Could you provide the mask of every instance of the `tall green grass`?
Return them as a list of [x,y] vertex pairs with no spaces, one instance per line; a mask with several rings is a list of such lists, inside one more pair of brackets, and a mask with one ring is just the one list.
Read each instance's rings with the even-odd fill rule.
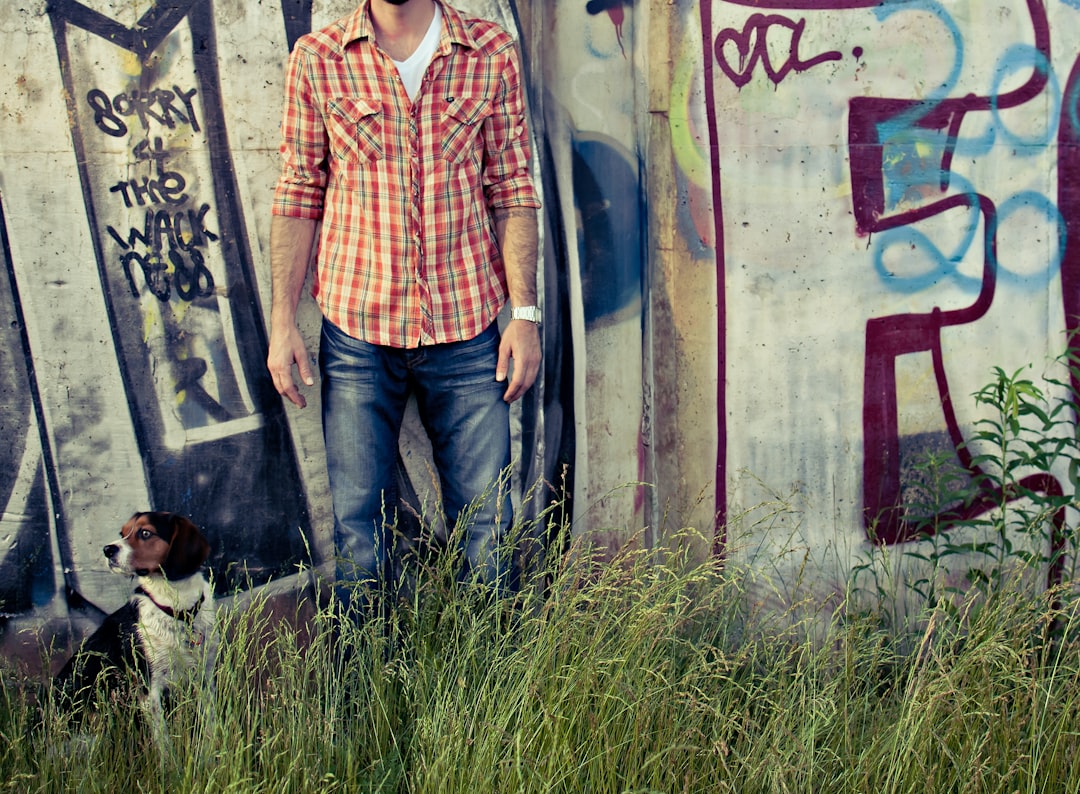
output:
[[581,545],[550,565],[543,580],[514,602],[492,599],[486,589],[454,583],[449,560],[421,574],[410,598],[396,608],[390,627],[339,622],[333,604],[298,603],[295,619],[280,620],[261,601],[223,613],[215,706],[207,715],[194,697],[181,695],[169,721],[172,745],[158,754],[133,724],[133,709],[108,705],[80,732],[66,726],[48,706],[37,707],[12,672],[0,672],[0,791],[169,792],[1035,792],[1080,790],[1080,653],[1068,600],[1004,594],[966,610],[928,609],[913,622],[920,632],[906,642],[887,632],[874,609],[799,610],[784,614],[752,611],[751,572],[709,561],[631,549],[603,562]]

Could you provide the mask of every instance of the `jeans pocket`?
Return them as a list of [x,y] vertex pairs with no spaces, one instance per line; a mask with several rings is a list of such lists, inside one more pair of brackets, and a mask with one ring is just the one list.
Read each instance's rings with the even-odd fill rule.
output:
[[379,354],[376,347],[349,336],[324,318],[320,343],[319,359],[324,388],[331,383],[344,388],[373,388],[377,381],[377,375],[381,366]]
[[496,323],[492,323],[488,328],[472,339],[447,345],[438,358],[431,361],[459,389],[473,391],[488,389],[501,393],[506,385],[495,382],[495,374],[498,358],[501,336]]

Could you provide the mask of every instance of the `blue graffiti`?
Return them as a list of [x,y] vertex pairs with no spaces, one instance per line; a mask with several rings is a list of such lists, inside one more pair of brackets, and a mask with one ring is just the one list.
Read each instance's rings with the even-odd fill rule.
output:
[[[997,267],[1000,280],[1022,290],[1032,292],[1044,289],[1049,280],[1059,271],[1064,256],[1066,243],[1066,231],[1065,220],[1057,205],[1043,194],[1033,191],[1023,191],[1017,193],[999,205],[995,224],[992,232],[994,237],[998,237],[998,229],[1002,227],[1012,214],[1026,210],[1032,210],[1042,215],[1051,227],[1056,229],[1056,246],[1049,246],[1049,258],[1043,271],[1022,273],[1006,266],[995,256],[995,263]],[[1029,223],[1025,221],[1025,230]]]
[[[947,27],[954,43],[954,58],[949,75],[928,99],[877,125],[883,156],[882,166],[887,206],[897,210],[941,198],[945,190],[970,197],[969,218],[960,241],[953,251],[944,252],[926,234],[908,225],[881,231],[874,249],[874,269],[891,290],[910,295],[949,280],[966,292],[977,293],[983,284],[981,276],[964,274],[960,268],[975,242],[979,217],[975,186],[945,165],[947,148],[951,146],[956,159],[973,159],[988,155],[995,145],[1008,144],[1014,157],[1031,157],[1043,153],[1053,142],[1063,113],[1080,123],[1080,87],[1064,98],[1057,76],[1044,53],[1030,44],[1011,45],[996,61],[989,91],[988,125],[974,135],[961,136],[957,130],[933,129],[920,124],[941,106],[957,83],[964,56],[963,40],[953,18],[934,0],[884,5],[875,12],[881,21],[902,10],[922,10],[934,15]],[[1059,209],[1047,196],[1033,191],[1018,192],[1001,203],[990,231],[992,240],[1011,217],[1022,211],[1037,213],[1055,233],[1056,240],[1047,244],[1047,264],[1036,272],[1020,272],[997,259],[994,251],[987,252],[1001,282],[1026,291],[1041,290],[1060,269],[1065,247],[1065,223]],[[1011,128],[998,102],[1010,77],[1019,72],[1030,72],[1046,79],[1047,104],[1039,109],[1046,126],[1024,134]],[[901,261],[910,272],[897,272],[888,265]]]
[[1064,103],[1069,120],[1072,129],[1080,129],[1080,80],[1074,82],[1069,90],[1068,96],[1064,97]]
[[953,43],[954,53],[950,72],[940,86],[931,91],[928,97],[922,102],[914,104],[911,109],[877,125],[878,139],[882,141],[901,136],[907,136],[912,129],[917,127],[920,120],[924,118],[949,96],[958,82],[965,54],[963,38],[951,15],[938,3],[931,0],[912,0],[911,2],[891,3],[880,6],[874,11],[880,22],[901,11],[922,10],[938,18],[949,32]]
[[[1060,86],[1055,73],[1046,59],[1045,55],[1030,45],[1018,44],[1009,48],[998,61],[990,95],[992,99],[991,110],[994,125],[988,133],[992,136],[995,130],[1000,132],[1005,141],[1017,147],[1017,154],[1034,155],[1053,141],[1055,136],[1061,109]],[[998,104],[1002,84],[1008,75],[1021,70],[1029,71],[1034,70],[1048,78],[1048,89],[1047,97],[1050,104],[1045,111],[1046,127],[1042,135],[1026,138],[1013,132],[1006,124],[1000,115]]]
[[940,193],[942,180],[942,161],[949,139],[944,131],[913,127],[895,133],[882,141],[882,173],[887,205],[895,209],[905,203],[917,203]]
[[[976,135],[958,136],[954,144],[956,155],[970,158],[987,154],[1000,139],[1016,147],[1018,156],[1033,156],[1052,141],[1060,118],[1063,101],[1057,76],[1043,53],[1029,44],[1017,44],[1006,50],[995,64],[994,75],[990,88],[992,124]],[[931,140],[939,137],[939,132],[919,127],[919,122],[930,115],[948,98],[957,85],[965,54],[962,35],[951,16],[935,2],[919,0],[915,2],[881,6],[876,13],[881,20],[901,10],[919,9],[934,14],[947,28],[954,44],[954,57],[949,75],[926,99],[913,105],[911,109],[877,124],[879,139],[890,146],[924,150],[927,143],[937,146],[943,145]],[[1014,132],[1002,118],[997,99],[1001,95],[1003,83],[1011,75],[1022,70],[1033,70],[1047,78],[1051,105],[1045,109],[1046,126],[1042,132],[1026,137]],[[1077,97],[1070,97],[1068,108],[1074,119],[1080,120]]]
[[[954,181],[962,181],[966,190],[960,193],[970,197],[967,221],[954,227],[963,230],[964,234],[953,250],[946,253],[924,233],[910,225],[884,230],[878,235],[873,252],[873,266],[879,277],[894,292],[913,294],[950,280],[966,293],[976,294],[982,286],[982,277],[961,272],[961,265],[975,243],[980,214],[977,210],[977,198],[970,183],[954,175]],[[1056,204],[1044,195],[1034,191],[1020,191],[1001,203],[990,231],[994,240],[1011,217],[1022,211],[1033,211],[1045,219],[1047,227],[1055,229],[1055,241],[1048,246],[1049,257],[1045,267],[1037,271],[1021,271],[1000,259],[993,251],[988,252],[1000,283],[1009,285],[1020,291],[1033,292],[1044,289],[1046,285],[1059,271],[1065,250],[1066,235],[1065,220]],[[890,255],[910,266],[915,272],[899,273],[889,267]],[[1025,228],[1031,225],[1027,218]]]
[[[952,280],[966,292],[977,293],[981,286],[981,279],[962,273],[960,268],[966,255],[974,243],[979,223],[978,201],[973,191],[968,191],[969,200],[966,210],[968,217],[962,226],[958,223],[954,228],[963,228],[964,234],[953,251],[946,253],[925,234],[912,226],[900,226],[882,231],[878,236],[874,249],[874,267],[879,276],[893,291],[908,294],[913,294],[937,285],[946,280]],[[926,263],[920,273],[901,274],[889,269],[890,254],[898,252],[897,257],[909,265],[920,261]]]

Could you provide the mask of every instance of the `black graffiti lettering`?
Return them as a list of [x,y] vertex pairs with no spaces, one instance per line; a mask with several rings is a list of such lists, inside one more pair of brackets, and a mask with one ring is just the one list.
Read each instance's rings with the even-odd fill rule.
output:
[[132,226],[127,241],[122,238],[117,230],[111,226],[107,226],[107,231],[120,246],[126,250],[130,248],[135,248],[137,243],[141,243],[145,247],[150,248],[151,244],[153,228],[154,214],[152,210],[147,210],[145,218],[145,226],[142,232]]
[[[202,247],[219,239],[217,234],[206,228],[206,218],[212,208],[204,203],[198,210],[189,209],[173,212],[163,209],[146,209],[142,229],[131,227],[126,239],[112,226],[107,226],[107,232],[125,252],[119,257],[126,280],[133,297],[140,296],[134,273],[136,269],[141,271],[143,281],[151,293],[161,301],[169,300],[174,285],[179,298],[189,301],[212,295],[215,288],[213,275],[206,262]],[[171,271],[164,261],[165,256],[172,266]]]
[[114,137],[122,137],[128,134],[128,124],[122,119],[134,117],[145,132],[155,123],[174,130],[179,124],[187,124],[196,132],[201,131],[193,99],[198,89],[186,91],[174,85],[172,90],[163,89],[135,90],[120,93],[110,99],[104,91],[95,88],[89,91],[86,98],[90,107],[94,112],[94,121],[100,130]]
[[178,296],[184,300],[193,301],[197,297],[206,297],[213,294],[214,288],[213,274],[206,266],[201,251],[193,248],[188,253],[193,267],[188,267],[183,254],[177,249],[169,250],[169,258],[173,265],[173,283],[175,284]]
[[[191,100],[197,94],[197,89],[192,88],[189,92],[185,92],[175,84],[173,88],[176,98],[180,99],[183,103],[187,111],[187,115],[186,119],[191,126],[194,132],[199,132],[201,130],[193,104]],[[178,116],[180,112],[175,111]]]
[[[202,247],[205,241],[217,241],[218,236],[205,227],[205,219],[210,210],[210,205],[204,203],[197,212],[189,209],[186,213],[176,213],[173,218],[171,239],[175,241],[176,246],[184,250],[191,250],[197,247]],[[189,239],[185,241],[183,227],[186,219],[188,229]]]
[[152,294],[160,300],[165,301],[169,299],[171,290],[166,266],[156,254],[146,256],[135,251],[129,251],[122,255],[120,259],[129,288],[133,297],[138,298],[139,292],[132,271],[133,263],[141,269],[144,282]]
[[[192,210],[188,210],[187,213],[177,212],[173,217],[170,232],[170,244],[174,247],[186,251],[190,251],[202,245],[204,241],[201,232],[201,228],[195,226]],[[184,239],[184,230],[185,216],[187,221],[188,231],[188,240]],[[209,209],[208,204],[203,207]]]
[[[175,207],[188,201],[187,182],[183,174],[166,168],[170,154],[162,137],[148,135],[133,146],[131,152],[135,163],[152,163],[156,177],[145,176],[123,179],[109,187],[109,192],[120,196],[126,208],[146,207],[142,228],[131,227],[125,236],[113,226],[107,226],[106,231],[122,250],[120,261],[126,282],[133,297],[140,297],[139,272],[144,288],[161,301],[169,301],[174,287],[179,298],[188,301],[212,295],[216,286],[201,247],[218,240],[218,235],[205,227],[211,206],[204,203],[197,209]],[[127,134],[128,126],[123,119],[137,119],[144,131],[157,124],[173,130],[179,124],[188,124],[196,132],[201,130],[193,101],[197,90],[185,91],[174,85],[172,89],[132,90],[110,97],[96,88],[86,98],[95,112],[95,122],[103,131],[116,136]]]
[[[205,219],[210,210],[210,205],[204,203],[196,213],[189,209],[187,212],[189,227],[192,231],[194,245],[201,245],[204,236],[208,241],[218,241],[218,236],[206,228],[205,223]],[[180,237],[179,226],[179,213],[174,221],[177,228],[177,237]]]
[[206,228],[205,219],[211,209],[210,205],[205,203],[197,210],[189,209],[170,214],[167,210],[146,209],[143,230],[131,227],[126,241],[114,227],[108,225],[107,232],[125,250],[135,248],[138,243],[156,253],[164,249],[163,241],[167,241],[170,248],[188,251],[203,247],[207,242],[214,242],[218,240],[218,235]]
[[[201,247],[208,241],[215,241],[219,238],[205,227],[205,218],[210,209],[209,204],[204,204],[197,212],[190,209],[173,214],[161,209],[154,214],[153,224],[153,250],[162,250],[162,236],[166,237],[170,248],[188,251]],[[184,240],[184,227],[186,221],[189,239]]]
[[[190,209],[172,214],[165,210],[155,212],[152,224],[153,230],[152,246],[155,251],[163,250],[162,237],[167,238],[170,248],[190,251],[203,246],[206,240],[217,241],[217,236],[205,228],[205,218],[210,209],[209,204],[204,204],[197,212]],[[189,237],[185,241],[183,229],[186,220]]]
[[128,130],[127,125],[117,116],[107,95],[99,89],[91,89],[87,95],[87,101],[94,113],[94,122],[101,131],[113,137],[122,137],[126,135]]
[[132,297],[139,298],[139,290],[133,270],[133,266],[141,271],[143,282],[152,295],[164,302],[169,300],[174,285],[179,298],[189,302],[201,297],[209,297],[214,293],[215,281],[201,251],[193,248],[186,255],[179,249],[172,248],[167,253],[168,260],[172,265],[171,273],[159,252],[141,253],[137,251],[127,251],[119,258]]
[[175,247],[175,240],[172,230],[172,220],[170,215],[164,210],[160,210],[154,213],[153,228],[153,250],[156,252],[163,250],[162,239],[164,236],[169,242],[171,247]]
[[[138,204],[142,206],[146,203],[156,203],[181,204],[188,198],[184,190],[186,186],[186,181],[182,175],[176,172],[164,172],[157,180],[144,178],[139,185],[135,180],[131,180],[130,184]],[[144,195],[147,200],[143,200]]]
[[157,101],[157,89],[146,93],[135,90],[129,94],[121,93],[113,98],[112,103],[116,113],[126,117],[137,115],[144,130],[149,128],[148,119],[151,119],[172,129],[175,125],[170,117],[162,115],[154,111],[153,106]]
[[165,173],[163,169],[163,164],[170,154],[164,147],[163,142],[161,137],[155,137],[152,142],[149,138],[140,141],[133,149],[133,156],[139,161],[152,161],[156,163],[158,168],[159,173]]
[[121,194],[126,207],[165,203],[172,204],[181,204],[189,198],[185,192],[186,181],[181,173],[170,171],[160,173],[159,179],[151,179],[145,176],[139,179],[122,180],[109,188],[110,192]]
[[128,187],[128,182],[126,181],[121,181],[109,188],[109,192],[114,193],[121,192],[126,207],[131,207],[132,205],[127,191]]
[[[115,113],[123,117],[137,116],[143,130],[150,130],[151,122],[155,122],[173,130],[179,124],[189,124],[196,133],[201,129],[194,111],[192,100],[197,91],[184,92],[178,87],[174,85],[174,91],[163,89],[153,89],[146,91],[133,90],[128,93],[120,93],[112,99],[112,107]],[[177,107],[174,103],[178,98],[184,108]]]

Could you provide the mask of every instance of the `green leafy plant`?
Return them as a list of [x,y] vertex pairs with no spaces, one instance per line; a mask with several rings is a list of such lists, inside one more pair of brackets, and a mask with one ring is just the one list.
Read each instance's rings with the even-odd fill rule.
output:
[[986,539],[974,545],[971,551],[983,560],[968,567],[967,579],[988,594],[999,590],[1007,578],[1011,579],[1016,564],[1030,569],[1042,567],[1055,571],[1068,544],[1060,514],[1074,497],[1065,495],[1055,472],[1061,462],[1075,466],[1078,459],[1073,417],[1063,414],[1068,404],[1062,401],[1052,406],[1042,390],[1029,379],[1021,377],[1022,369],[1009,374],[1000,368],[994,368],[994,380],[974,395],[977,404],[991,408],[991,415],[978,420],[969,446],[973,451],[970,460],[977,470],[970,501],[988,508],[984,516],[967,519],[968,525],[988,531]]
[[987,601],[1020,587],[1034,595],[1052,591],[1059,598],[1058,584],[1069,577],[1064,565],[1076,557],[1076,529],[1067,519],[1080,491],[1080,452],[1076,424],[1078,409],[1074,384],[1080,381],[1080,361],[1073,350],[1056,359],[1053,369],[1067,373],[1067,379],[1048,377],[1040,387],[1028,374],[1030,366],[1010,372],[995,366],[992,380],[972,396],[981,413],[966,440],[957,449],[925,451],[912,466],[903,510],[916,538],[898,548],[895,555],[912,575],[886,588],[881,580],[885,551],[872,545],[870,555],[853,566],[852,581],[856,590],[866,591],[865,579],[872,576],[880,613],[885,613],[884,601],[905,598],[904,588],[931,609],[944,609],[955,617],[971,606],[967,599],[972,592]]

